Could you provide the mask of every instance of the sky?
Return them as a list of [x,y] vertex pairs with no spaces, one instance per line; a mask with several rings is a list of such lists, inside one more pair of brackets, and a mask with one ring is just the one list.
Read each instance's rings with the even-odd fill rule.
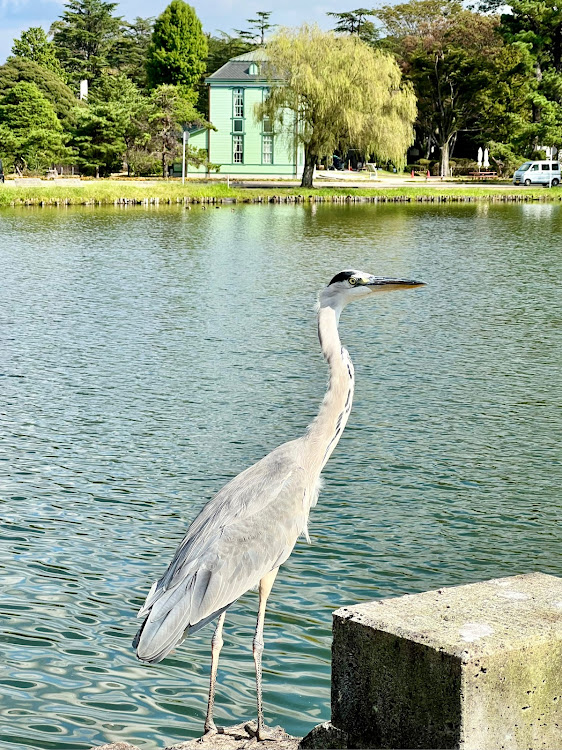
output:
[[[54,0],[0,0],[0,65],[10,56],[13,39],[19,37],[22,31],[32,26],[41,26],[47,31],[53,21],[60,17],[65,2]],[[280,3],[266,2],[253,2],[246,0],[192,0],[190,4],[194,7],[206,32],[215,33],[220,30],[231,33],[234,28],[242,29],[246,28],[245,20],[254,17],[256,11],[272,10]],[[305,3],[300,0],[283,0],[282,7],[272,12],[271,21],[283,26],[297,26],[304,22],[318,23],[323,28],[332,28],[332,19],[326,16],[327,11],[343,12],[357,7],[357,0],[353,0],[351,5],[344,0],[315,0]],[[159,16],[170,0],[122,0],[118,5],[115,13],[130,21],[139,16],[144,17]]]

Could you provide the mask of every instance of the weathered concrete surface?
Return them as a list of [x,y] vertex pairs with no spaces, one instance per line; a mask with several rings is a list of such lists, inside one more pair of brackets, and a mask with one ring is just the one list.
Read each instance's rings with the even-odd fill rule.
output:
[[341,730],[333,726],[331,722],[326,722],[313,728],[301,741],[299,746],[299,750],[339,750],[342,748],[347,748],[349,739],[347,734]]
[[562,748],[562,578],[535,573],[373,602],[336,611],[334,617],[332,692],[332,724],[350,734],[349,747],[390,748],[461,748],[465,750],[532,750]]
[[220,733],[204,739],[198,739],[176,744],[164,750],[216,750],[238,750],[263,748],[267,750],[297,750],[300,740],[285,733],[280,726],[267,730],[271,738],[266,741],[259,743],[255,737],[256,722],[248,722],[221,729]]

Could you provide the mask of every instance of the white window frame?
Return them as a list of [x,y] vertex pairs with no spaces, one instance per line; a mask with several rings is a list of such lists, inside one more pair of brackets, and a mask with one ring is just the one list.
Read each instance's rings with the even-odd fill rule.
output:
[[[265,164],[272,165],[274,162],[273,154],[274,156],[274,147],[273,134],[269,133],[264,133],[262,137],[262,163]],[[270,143],[269,144],[269,148],[270,149],[266,150],[266,142]]]
[[233,151],[233,155],[232,159],[234,164],[244,164],[244,135],[233,135],[232,147]]
[[237,89],[233,89],[233,118],[238,119],[244,117],[244,89],[240,88],[235,88]]

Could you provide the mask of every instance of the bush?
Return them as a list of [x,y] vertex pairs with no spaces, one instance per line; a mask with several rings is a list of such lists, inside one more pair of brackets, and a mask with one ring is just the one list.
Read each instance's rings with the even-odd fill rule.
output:
[[499,176],[511,176],[516,169],[527,159],[516,153],[509,145],[497,142],[491,141],[487,145],[489,149],[490,157],[490,161],[494,166]]

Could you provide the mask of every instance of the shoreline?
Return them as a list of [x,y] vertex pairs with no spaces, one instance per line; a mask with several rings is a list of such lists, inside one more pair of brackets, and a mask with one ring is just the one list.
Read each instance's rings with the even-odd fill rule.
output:
[[348,180],[344,183],[327,186],[317,181],[314,188],[303,188],[278,181],[270,183],[242,181],[228,185],[225,181],[188,181],[183,186],[180,182],[151,180],[147,182],[118,180],[81,181],[61,178],[55,181],[42,183],[38,180],[30,180],[31,184],[21,184],[24,180],[10,181],[0,186],[0,207],[37,206],[99,206],[148,205],[229,204],[322,203],[331,204],[354,203],[467,203],[483,201],[497,203],[562,202],[562,187],[546,189],[542,186],[527,188],[504,184],[484,185],[456,184],[452,182],[417,182],[413,180],[393,181],[382,180],[376,184],[368,184],[355,180]]

